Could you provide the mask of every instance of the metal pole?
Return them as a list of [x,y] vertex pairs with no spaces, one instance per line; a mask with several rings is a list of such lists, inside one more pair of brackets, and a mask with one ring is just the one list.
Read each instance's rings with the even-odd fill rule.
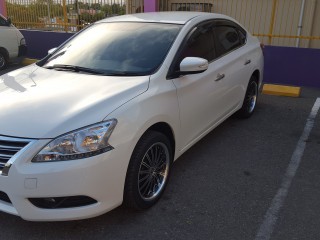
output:
[[[298,28],[297,36],[299,37],[301,36],[302,26],[303,19],[304,15],[305,4],[305,0],[302,0],[301,8],[300,10],[300,14]],[[299,47],[300,43],[300,38],[297,38],[296,43],[296,47]]]
[[272,12],[270,25],[269,32],[269,36],[270,34],[268,44],[271,45],[272,41],[272,36],[271,36],[273,33],[275,21],[276,14],[275,14],[276,12],[277,0],[273,0],[272,7]]
[[[312,16],[311,24],[310,26],[309,35],[312,35],[314,27],[315,21],[315,16],[316,18],[315,14],[317,7],[317,0],[313,0],[312,3],[312,7],[311,5],[312,11],[313,12],[309,15]],[[310,41],[308,41],[306,46],[305,47],[309,48],[310,46],[311,39],[308,40]]]
[[7,17],[7,13],[5,0],[0,0],[0,14],[1,14],[6,17]]
[[[47,0],[47,4],[48,16],[49,23],[51,24],[51,20],[50,11],[50,7],[49,0]],[[51,25],[50,26],[51,28]]]
[[65,32],[68,32],[68,28],[67,24],[68,22],[67,13],[66,0],[63,0],[63,7],[64,21],[64,26]]

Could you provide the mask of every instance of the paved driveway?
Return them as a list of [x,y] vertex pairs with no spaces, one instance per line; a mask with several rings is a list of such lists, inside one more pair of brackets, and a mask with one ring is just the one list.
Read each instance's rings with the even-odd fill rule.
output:
[[[304,130],[307,119],[316,100],[320,95],[320,90],[310,89],[303,89],[301,98],[292,98],[261,95],[256,113],[249,120],[230,119],[214,130],[181,157],[174,165],[171,179],[164,195],[157,205],[148,211],[136,212],[120,207],[111,212],[96,218],[81,221],[49,223],[27,222],[17,217],[0,212],[0,239],[160,239],[237,239],[241,240],[255,239],[259,230],[266,219],[266,212],[271,209],[275,197],[279,190],[299,140]],[[303,140],[306,144],[301,160],[289,187],[287,193],[274,217],[271,239],[320,239],[320,112],[314,120],[314,125],[308,138]]]

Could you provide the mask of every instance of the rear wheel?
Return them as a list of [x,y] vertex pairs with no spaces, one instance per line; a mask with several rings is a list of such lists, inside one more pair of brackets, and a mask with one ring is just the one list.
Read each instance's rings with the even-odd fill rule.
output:
[[140,210],[142,209],[146,209],[154,205],[160,198],[168,182],[172,159],[172,150],[170,142],[166,136],[161,133],[153,131],[146,132],[135,148],[129,164],[126,178],[124,194],[124,204],[132,208]]
[[237,116],[241,118],[249,118],[253,113],[256,107],[257,100],[258,96],[258,82],[256,77],[254,76],[252,76],[250,80],[247,88],[245,97],[244,99],[242,108],[237,112]]
[[7,59],[5,54],[1,51],[0,52],[0,70],[2,70],[6,68],[7,64]]

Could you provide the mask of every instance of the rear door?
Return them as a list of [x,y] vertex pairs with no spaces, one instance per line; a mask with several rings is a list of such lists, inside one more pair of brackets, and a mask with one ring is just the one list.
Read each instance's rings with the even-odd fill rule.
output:
[[5,48],[8,52],[10,57],[14,57],[18,56],[18,45],[19,45],[17,41],[18,41],[16,33],[17,29],[12,25],[8,26],[7,22],[1,15],[0,18],[0,47]]
[[249,66],[252,60],[248,58],[246,43],[246,32],[239,25],[227,20],[216,20],[215,25],[213,29],[215,46],[217,57],[214,63],[219,73],[225,76],[221,81],[220,86],[224,94],[220,99],[225,108],[223,115],[228,115],[242,105],[243,100],[249,79],[250,79],[250,70]]

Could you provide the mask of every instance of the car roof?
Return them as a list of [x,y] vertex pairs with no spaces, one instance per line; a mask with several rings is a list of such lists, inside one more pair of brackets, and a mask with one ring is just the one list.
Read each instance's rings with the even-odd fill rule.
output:
[[212,19],[217,18],[222,18],[226,19],[228,17],[227,16],[219,14],[214,13],[194,12],[172,11],[170,12],[160,12],[144,13],[125,15],[108,18],[104,19],[98,22],[155,22],[166,23],[181,24],[185,24],[192,19],[198,17],[205,16]]

